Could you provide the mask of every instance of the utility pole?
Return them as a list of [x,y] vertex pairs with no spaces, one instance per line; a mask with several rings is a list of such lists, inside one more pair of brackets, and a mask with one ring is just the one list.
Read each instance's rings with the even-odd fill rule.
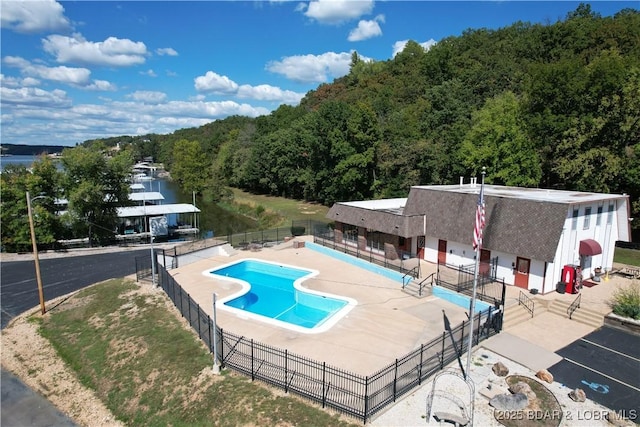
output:
[[[27,206],[30,231],[34,257],[35,269],[41,310],[41,314],[44,315],[46,312],[41,275],[37,244],[36,239],[31,204],[32,200],[28,191],[26,193]],[[33,200],[42,197],[40,196],[36,196]]]

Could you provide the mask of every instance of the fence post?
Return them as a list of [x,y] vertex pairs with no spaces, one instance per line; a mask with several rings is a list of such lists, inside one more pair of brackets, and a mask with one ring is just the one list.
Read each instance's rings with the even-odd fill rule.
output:
[[213,352],[213,340],[212,331],[211,324],[212,326],[212,321],[211,317],[207,315],[208,325],[208,334],[210,342],[210,351]]
[[393,399],[394,403],[396,401],[397,387],[397,378],[398,364],[398,360],[396,357],[395,362],[394,376],[393,391]]
[[445,347],[445,342],[446,336],[445,332],[443,332],[442,337],[442,353],[441,361],[440,366],[441,364],[440,370],[444,369],[444,363],[445,353],[444,355]]
[[250,344],[251,344],[250,349],[251,347],[251,378],[253,382],[255,380],[254,371],[254,350],[253,339],[251,339]]
[[369,409],[368,398],[368,390],[369,376],[365,377],[365,383],[364,404],[364,408],[363,421],[366,425],[366,423],[368,416]]
[[423,352],[424,344],[421,344],[420,351],[420,363],[418,371],[418,383],[420,386],[421,382],[423,361]]
[[[225,359],[224,354],[224,343],[223,334],[224,332],[222,328],[220,328],[219,334],[216,335],[220,337],[220,353],[221,363],[220,365],[221,369],[224,368],[224,363]],[[217,325],[214,325],[214,328],[217,328]]]
[[325,408],[326,402],[326,362],[323,362],[322,377],[322,407]]
[[285,349],[285,365],[284,367],[285,393],[288,393],[288,349]]

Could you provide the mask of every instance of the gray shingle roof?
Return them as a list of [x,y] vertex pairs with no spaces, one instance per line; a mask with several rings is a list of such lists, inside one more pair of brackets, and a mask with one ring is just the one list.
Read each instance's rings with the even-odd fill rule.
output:
[[[486,225],[484,235],[483,248],[509,253],[528,258],[553,262],[568,211],[568,204],[562,203],[500,197],[485,195]],[[427,235],[445,240],[472,244],[475,215],[478,198],[477,194],[460,193],[413,187],[410,192],[404,212],[405,215],[427,214]]]

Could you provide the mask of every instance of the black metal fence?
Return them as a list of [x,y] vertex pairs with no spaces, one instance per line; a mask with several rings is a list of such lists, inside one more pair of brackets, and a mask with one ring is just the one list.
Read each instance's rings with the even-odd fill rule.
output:
[[[472,296],[475,277],[475,264],[467,266],[454,266],[447,264],[438,263],[435,284],[440,286],[468,296]],[[486,264],[482,274],[479,273],[476,285],[476,298],[489,303],[497,303],[504,305],[506,290],[506,285],[503,278],[499,280],[496,276],[498,258],[496,257]]]
[[413,253],[397,250],[397,255],[392,258],[382,251],[375,251],[370,246],[366,250],[360,249],[356,244],[345,242],[335,242],[333,231],[327,230],[314,234],[314,243],[324,246],[333,250],[345,253],[350,255],[398,272],[416,277],[420,277],[420,264],[417,260],[417,255]]
[[[403,395],[410,392],[434,374],[464,354],[468,347],[469,321],[464,322],[439,336],[373,374],[364,376],[299,355],[217,328],[208,314],[188,295],[163,266],[158,264],[158,283],[213,354],[215,337],[219,364],[247,375],[253,380],[259,380],[282,389],[286,392],[293,392],[318,403],[359,419],[366,423],[370,418]],[[492,308],[474,315],[475,326],[473,345],[499,332],[499,322],[492,322]]]
[[299,220],[297,221],[292,221],[291,226],[265,230],[247,231],[236,233],[229,233],[225,235],[217,235],[215,239],[227,241],[231,246],[243,249],[253,246],[265,247],[274,245],[284,241],[288,238],[292,238],[296,236],[309,235],[317,233],[325,233],[328,228],[328,224],[326,223],[313,220],[309,220],[303,221]]

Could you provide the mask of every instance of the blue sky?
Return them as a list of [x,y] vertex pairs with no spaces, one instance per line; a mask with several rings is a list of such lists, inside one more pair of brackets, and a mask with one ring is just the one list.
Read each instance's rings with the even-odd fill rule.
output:
[[[357,51],[361,58],[379,61],[391,59],[407,40],[413,40],[428,48],[445,37],[459,35],[468,28],[500,28],[516,22],[551,23],[561,20],[578,6],[579,2],[545,1],[532,2],[520,1],[366,1],[344,0],[294,1],[75,1],[0,1],[1,33],[1,142],[19,144],[74,145],[89,139],[123,135],[166,134],[181,128],[195,127],[232,115],[257,116],[267,114],[283,104],[296,105],[307,92],[348,73],[352,52]],[[638,8],[639,1],[595,1],[590,3],[593,10],[607,17],[626,7]]]

